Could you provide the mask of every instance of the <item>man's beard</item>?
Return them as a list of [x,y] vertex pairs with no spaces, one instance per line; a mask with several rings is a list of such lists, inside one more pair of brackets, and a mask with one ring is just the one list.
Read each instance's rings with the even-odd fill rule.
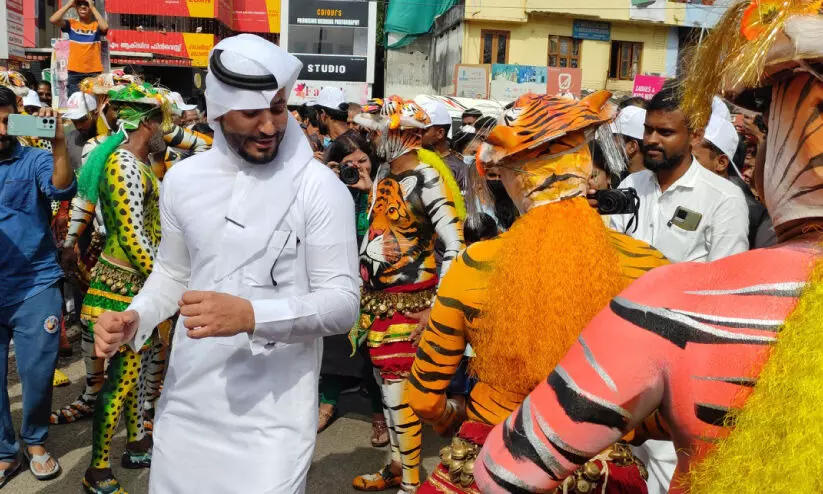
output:
[[329,126],[325,123],[322,121],[318,121],[318,127],[317,125],[318,130],[321,135],[326,136],[329,134]]
[[272,162],[278,153],[279,147],[285,135],[285,131],[277,132],[274,136],[274,145],[271,151],[259,157],[252,156],[245,150],[244,145],[247,141],[255,139],[253,137],[243,134],[227,132],[221,121],[221,129],[229,147],[242,158],[249,163],[259,165],[264,165]]
[[5,136],[0,136],[0,152],[4,153],[8,151],[11,147],[13,143],[15,138],[14,136],[7,135]]
[[[669,170],[674,168],[683,161],[685,154],[680,154],[669,156],[667,154],[663,148],[655,147],[645,147],[643,153],[643,161],[646,168],[654,172],[661,170]],[[659,151],[661,155],[661,159],[651,159],[647,153],[650,150],[655,150]]]

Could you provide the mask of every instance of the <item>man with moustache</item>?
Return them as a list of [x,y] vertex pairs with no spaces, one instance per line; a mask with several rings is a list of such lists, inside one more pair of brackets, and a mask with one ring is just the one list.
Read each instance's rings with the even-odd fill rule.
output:
[[157,324],[180,311],[165,382],[156,416],[150,487],[152,493],[198,492],[203,494],[237,492],[286,494],[303,493],[316,439],[319,377],[323,337],[350,330],[359,312],[358,269],[354,208],[350,193],[332,171],[313,158],[311,148],[296,120],[289,113],[285,103],[303,65],[283,49],[255,35],[243,34],[223,40],[212,49],[205,86],[209,123],[216,133],[212,149],[176,164],[164,177],[160,207],[162,238],[151,275],[126,311],[100,314],[95,327],[95,345],[98,356],[111,356],[125,343],[139,349]]
[[612,215],[612,228],[650,244],[659,250],[672,262],[691,261],[712,261],[748,250],[748,209],[744,198],[738,187],[706,169],[692,156],[691,143],[694,132],[680,107],[680,99],[674,86],[667,86],[650,101],[647,110],[643,136],[644,170],[631,174],[620,184],[620,188],[636,188],[640,201],[636,230],[629,225],[632,215]]

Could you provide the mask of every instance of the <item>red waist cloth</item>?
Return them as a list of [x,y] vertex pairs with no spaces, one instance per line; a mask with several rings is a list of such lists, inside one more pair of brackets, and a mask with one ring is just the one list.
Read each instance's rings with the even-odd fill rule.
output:
[[[411,328],[396,326],[401,325],[417,325],[419,321],[409,318],[399,312],[388,318],[378,318],[374,320],[369,330],[370,335],[368,339],[369,353],[374,367],[378,369],[383,379],[394,380],[402,380],[409,376],[414,360],[416,349],[409,337]],[[390,293],[411,293],[434,288],[437,284],[437,278],[429,281],[414,284],[404,285],[387,288],[383,291]]]

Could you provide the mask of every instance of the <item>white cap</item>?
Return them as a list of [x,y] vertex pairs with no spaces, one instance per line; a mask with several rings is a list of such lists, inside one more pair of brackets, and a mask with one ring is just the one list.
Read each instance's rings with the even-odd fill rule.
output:
[[307,106],[318,106],[334,110],[340,110],[340,106],[346,102],[345,93],[341,88],[329,86],[331,87],[324,87],[320,92],[317,99],[307,103]]
[[198,109],[196,105],[186,104],[183,99],[180,93],[176,92],[170,92],[168,96],[172,103],[181,111],[186,111]]
[[37,92],[31,90],[22,98],[24,107],[30,106],[41,107],[43,106]]
[[642,108],[634,106],[628,106],[619,112],[618,117],[610,125],[611,133],[624,135],[633,138],[641,140],[643,139],[646,110]]
[[730,162],[732,162],[738,146],[739,141],[739,137],[734,126],[730,121],[716,115],[712,115],[705,130],[704,138],[722,151],[721,152],[727,156]]
[[430,101],[423,104],[422,107],[429,116],[432,123],[427,127],[436,126],[452,125],[452,119],[445,105],[438,101]]
[[67,104],[67,110],[62,114],[63,118],[74,120],[79,120],[86,116],[91,112],[97,110],[97,105],[96,98],[91,95],[79,91],[72,94],[69,98]]
[[727,106],[723,100],[719,96],[714,96],[712,103],[712,117],[716,116],[723,119],[727,121],[731,121],[731,114]]

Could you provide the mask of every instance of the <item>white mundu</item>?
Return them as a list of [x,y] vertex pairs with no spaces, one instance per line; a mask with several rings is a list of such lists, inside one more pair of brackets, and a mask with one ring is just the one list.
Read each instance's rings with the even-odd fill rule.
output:
[[[181,297],[186,290],[217,291],[251,300],[255,317],[255,331],[230,337],[189,338],[181,317],[176,328],[167,375],[155,425],[150,490],[152,494],[303,493],[315,443],[322,337],[349,331],[357,316],[359,301],[354,205],[347,189],[330,169],[313,159],[313,153],[297,122],[291,116],[275,159],[267,165],[251,164],[230,149],[216,119],[230,110],[267,109],[278,90],[240,89],[215,78],[211,70],[206,78],[208,115],[215,132],[214,148],[175,165],[163,179],[161,206],[162,239],[153,272],[130,308],[140,313],[140,325],[133,345],[138,346],[155,325],[174,314]],[[280,48],[256,36],[242,35],[221,41],[213,48],[229,73],[263,77],[274,75],[287,96],[301,68],[300,62]]]

